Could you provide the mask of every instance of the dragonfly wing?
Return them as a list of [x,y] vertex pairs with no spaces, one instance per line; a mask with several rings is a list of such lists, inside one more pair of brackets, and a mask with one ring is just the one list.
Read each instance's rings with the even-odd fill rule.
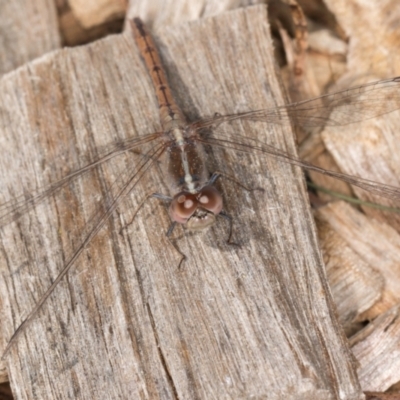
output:
[[247,138],[220,130],[214,131],[215,137],[209,136],[205,139],[199,139],[205,144],[224,148],[246,153],[255,154],[261,154],[271,156],[289,164],[296,166],[344,181],[345,182],[363,189],[380,196],[399,201],[400,199],[400,188],[388,185],[370,180],[334,171],[324,169],[313,164],[302,160],[295,156],[268,144],[255,139]]
[[0,226],[3,226],[17,219],[45,199],[50,197],[65,186],[77,178],[120,155],[132,150],[136,149],[159,138],[161,133],[156,132],[151,134],[116,142],[104,147],[99,155],[89,164],[70,173],[60,180],[56,182],[51,183],[47,186],[38,189],[36,193],[31,193],[29,197],[22,195],[7,202],[0,205]]
[[331,125],[340,126],[351,124],[389,113],[400,108],[400,77],[379,81],[310,99],[274,108],[256,110],[227,115],[217,115],[204,119],[193,124],[197,128],[217,127],[222,124],[240,120],[245,121],[255,121],[281,125],[290,124],[298,125],[304,128],[322,127]]
[[128,179],[112,198],[108,198],[109,204],[105,206],[103,211],[98,211],[91,219],[86,226],[82,241],[72,255],[46,292],[42,295],[28,315],[16,330],[7,345],[3,353],[3,357],[7,354],[20,335],[24,332],[39,310],[46,301],[62,279],[66,276],[73,266],[80,255],[102,228],[117,208],[122,200],[133,190],[143,176],[162,154],[165,150],[165,144],[161,143],[153,147],[147,155],[147,159],[137,168],[136,167]]

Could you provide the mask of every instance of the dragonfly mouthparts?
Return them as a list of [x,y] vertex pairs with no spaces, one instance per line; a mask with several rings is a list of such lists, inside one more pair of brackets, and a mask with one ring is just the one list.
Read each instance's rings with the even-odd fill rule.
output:
[[188,219],[187,224],[187,228],[192,231],[195,231],[202,230],[210,226],[214,225],[214,224],[216,220],[215,214],[207,210],[201,208],[197,208],[191,217]]
[[183,224],[187,223],[187,227],[191,230],[198,230],[203,229],[215,223],[215,216],[221,212],[222,208],[222,196],[214,186],[208,185],[199,190],[197,193],[192,193],[185,191],[178,193],[172,200],[169,209],[170,216],[173,221]]

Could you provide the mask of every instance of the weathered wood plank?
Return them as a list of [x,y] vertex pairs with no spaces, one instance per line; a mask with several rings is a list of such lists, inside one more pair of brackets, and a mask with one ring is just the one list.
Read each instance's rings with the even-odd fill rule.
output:
[[[29,61],[59,47],[60,43],[58,31],[57,20],[54,4],[52,1],[43,0],[34,2],[22,0],[18,1],[14,1],[0,0],[0,76],[12,70]],[[0,382],[4,382],[8,380],[5,367],[0,360]]]
[[[221,169],[250,186],[263,187],[266,193],[241,191],[232,181],[220,180],[228,212],[235,217],[234,238],[240,247],[226,245],[227,224],[223,222],[201,235],[176,230],[175,243],[188,258],[180,271],[177,267],[180,257],[164,236],[170,221],[162,204],[149,200],[132,223],[127,225],[143,197],[152,190],[167,191],[156,167],[138,185],[76,263],[74,271],[60,285],[6,359],[17,399],[86,398],[257,398],[362,399],[348,347],[335,317],[300,170],[273,159],[213,149],[209,158],[210,170]],[[160,130],[153,90],[131,37],[115,36],[85,47],[59,52],[26,67],[1,82],[5,135],[0,144],[9,150],[0,169],[8,194],[2,194],[1,202],[65,176],[70,166],[84,165],[108,142]],[[270,106],[284,103],[276,73],[265,7],[256,7],[159,31],[157,36],[174,92],[189,118]],[[144,158],[135,153],[118,157],[96,173],[84,177],[1,231],[1,293],[7,294],[1,305],[3,327],[1,347],[74,251],[98,207],[123,181],[112,182],[131,173]],[[237,133],[262,140],[295,153],[292,132],[287,128],[248,124],[238,128]],[[9,112],[16,117],[10,124]]]
[[13,70],[23,64],[51,51],[60,47],[60,42],[55,5],[52,0],[39,0],[33,2],[29,0],[20,0],[14,1],[0,0],[0,75]]

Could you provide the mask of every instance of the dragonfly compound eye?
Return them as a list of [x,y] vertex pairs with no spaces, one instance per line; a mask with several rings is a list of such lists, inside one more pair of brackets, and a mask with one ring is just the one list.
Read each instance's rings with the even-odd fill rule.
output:
[[220,213],[222,209],[222,197],[218,191],[211,185],[204,187],[198,194],[193,194],[186,192],[181,192],[174,197],[170,205],[169,212],[172,220],[179,223],[183,224],[187,223],[187,227],[192,230],[200,230],[205,228],[214,224],[216,215]]
[[174,197],[170,205],[169,210],[170,215],[172,220],[182,224],[186,223],[189,218],[193,215],[195,211],[198,206],[198,200],[195,195],[185,192],[181,192]]
[[200,207],[206,210],[211,212],[215,215],[217,215],[221,212],[223,205],[222,197],[215,187],[210,185],[204,187],[197,196],[198,201]]

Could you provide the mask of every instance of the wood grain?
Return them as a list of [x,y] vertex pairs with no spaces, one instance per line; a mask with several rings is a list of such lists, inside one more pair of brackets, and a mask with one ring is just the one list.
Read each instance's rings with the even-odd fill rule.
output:
[[[22,0],[12,1],[2,0],[0,4],[0,76],[41,55],[60,47],[60,43],[57,25],[57,18],[53,1],[42,0],[33,2]],[[8,380],[5,367],[0,360],[0,382],[4,382]]]
[[[340,322],[348,337],[360,330],[367,319],[365,313],[369,311],[373,306],[381,300],[385,282],[383,278],[378,271],[351,248],[351,246],[329,223],[329,217],[336,218],[335,212],[331,213],[323,207],[322,213],[329,214],[328,218],[324,218],[319,209],[316,215],[316,219],[320,241],[327,272],[329,285],[337,310]],[[347,219],[339,219],[345,224]],[[331,203],[327,208],[333,207]]]
[[397,356],[399,353],[400,322],[399,313],[399,305],[396,306],[379,316],[364,329],[351,338],[352,350],[359,363],[358,369],[358,373],[362,386],[365,391],[385,391],[400,381],[399,357]]
[[[326,5],[335,15],[338,22],[346,32],[349,39],[346,67],[346,72],[337,81],[332,91],[398,75],[400,72],[399,63],[395,61],[398,56],[397,50],[400,44],[400,35],[393,22],[399,20],[399,11],[396,0],[385,0],[382,4],[371,6],[366,0],[336,1],[326,0]],[[323,141],[327,149],[342,172],[385,183],[394,186],[400,186],[399,134],[398,123],[400,116],[400,111],[388,114],[383,113],[379,118],[365,119],[362,123],[340,128],[336,127],[325,128],[322,134]],[[363,211],[372,217],[384,221],[400,231],[400,219],[399,214],[387,213],[364,207]],[[357,197],[366,200],[395,207],[399,205],[394,201],[387,201],[363,191],[353,188]],[[383,104],[391,100],[383,97],[374,98]],[[393,58],[387,55],[393,53]]]
[[[177,269],[180,257],[164,236],[170,222],[163,205],[151,200],[145,204],[133,222],[128,225],[140,201],[152,190],[167,192],[156,164],[82,255],[67,280],[62,282],[6,359],[16,399],[215,398],[236,398],[362,399],[351,356],[334,312],[305,191],[302,171],[271,158],[214,149],[209,154],[209,170],[221,169],[250,186],[265,188],[265,192],[247,192],[225,179],[220,182],[228,213],[234,216],[234,247],[225,243],[228,227],[224,221],[203,234],[192,234],[177,228],[173,241],[187,258],[181,269]],[[0,203],[61,178],[71,170],[88,162],[110,142],[160,130],[153,89],[130,35],[114,36],[85,47],[60,51],[17,71],[1,82],[4,134],[0,144],[9,154],[1,160],[1,178],[8,193],[2,193]],[[175,95],[189,118],[284,104],[275,67],[265,7],[256,7],[161,30],[156,35]],[[141,154],[124,154],[94,173],[86,176],[1,230],[1,290],[2,348],[21,321],[75,250],[93,218],[143,159]],[[295,153],[291,129],[247,124],[238,133],[262,140]]]
[[[398,304],[400,299],[400,236],[395,230],[385,223],[369,218],[349,205],[343,202],[337,202],[320,209],[317,214],[319,219],[324,220],[346,244],[339,247],[344,258],[345,247],[349,248],[354,254],[358,256],[361,262],[358,267],[365,275],[363,279],[353,277],[357,282],[357,289],[353,291],[353,296],[358,290],[368,291],[368,295],[363,295],[363,301],[370,301],[376,296],[372,293],[380,288],[379,295],[367,309],[363,304],[364,311],[359,310],[359,315],[354,317],[363,320],[371,320]],[[347,268],[343,257],[341,266],[343,277]],[[369,288],[362,288],[363,282],[368,283]],[[353,297],[351,301],[354,307],[357,303]],[[351,264],[351,257],[347,257],[347,262]],[[347,312],[350,312],[351,308],[346,306]],[[334,245],[326,243],[323,247]],[[368,270],[373,267],[374,273]],[[341,295],[346,295],[342,290]],[[332,251],[328,257],[332,257]]]
[[51,51],[60,47],[60,40],[58,31],[57,18],[54,2],[50,0],[40,0],[36,1],[22,0],[13,1],[1,0],[0,5],[0,75],[13,70],[23,64]]

